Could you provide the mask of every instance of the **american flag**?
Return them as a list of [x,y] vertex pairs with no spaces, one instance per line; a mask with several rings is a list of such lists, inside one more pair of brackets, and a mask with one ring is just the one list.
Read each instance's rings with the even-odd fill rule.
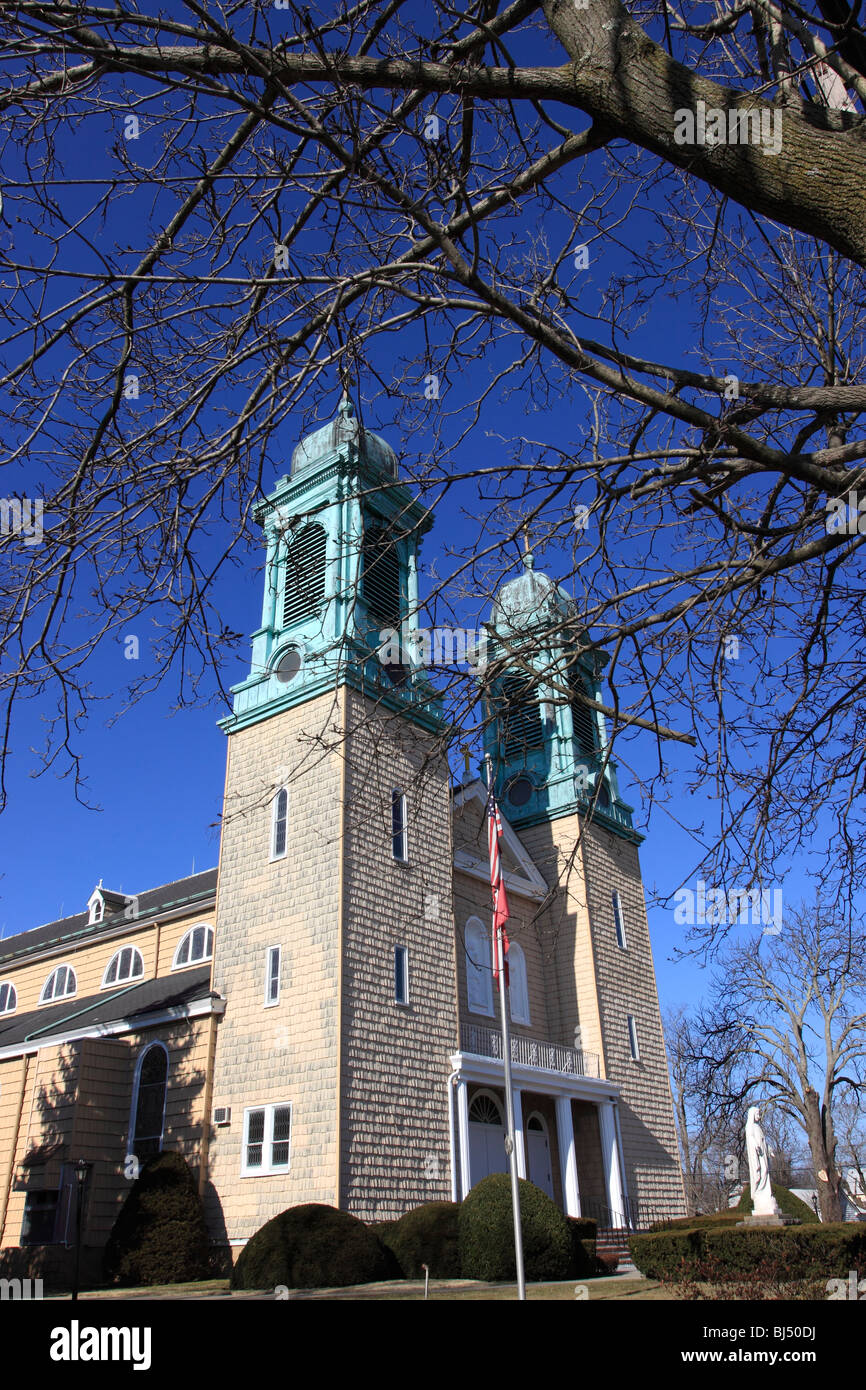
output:
[[505,984],[509,986],[508,951],[510,946],[504,924],[510,918],[505,885],[502,873],[500,850],[500,841],[502,834],[502,824],[491,783],[488,801],[488,834],[491,884],[493,899],[493,966],[494,982],[499,982],[497,939],[500,931],[502,935]]

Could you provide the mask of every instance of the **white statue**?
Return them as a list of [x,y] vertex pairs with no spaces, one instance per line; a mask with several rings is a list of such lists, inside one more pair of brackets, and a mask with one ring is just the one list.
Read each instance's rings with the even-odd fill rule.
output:
[[760,1109],[756,1105],[748,1109],[745,1131],[746,1145],[749,1169],[753,1216],[779,1216],[780,1212],[772,1193],[770,1178],[768,1150],[765,1137],[760,1122]]

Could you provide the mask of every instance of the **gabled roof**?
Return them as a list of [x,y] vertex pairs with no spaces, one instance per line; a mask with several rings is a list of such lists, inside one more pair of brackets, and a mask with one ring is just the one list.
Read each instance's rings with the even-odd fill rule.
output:
[[210,987],[211,964],[161,977],[108,992],[103,991],[84,998],[70,999],[61,1004],[17,1014],[0,1016],[0,1051],[30,1042],[46,1042],[55,1037],[92,1032],[127,1020],[132,1029],[149,1016],[170,1010],[186,1011],[191,1004],[215,996]]
[[[502,826],[502,868],[506,886],[523,895],[540,902],[548,896],[550,890],[526,848],[500,808],[500,818]],[[480,810],[484,835],[474,844],[458,845],[455,835],[454,867],[490,884],[490,871],[487,849],[486,828],[482,822],[487,802],[487,787],[478,779],[461,787],[454,793],[453,809],[457,813],[474,802]]]
[[92,937],[96,938],[127,921],[127,925],[187,906],[192,909],[199,903],[203,905],[216,894],[217,868],[212,868],[134,895],[124,896],[124,903],[135,901],[135,917],[126,920],[124,907],[115,912],[107,912],[101,922],[90,924],[87,911],[0,939],[0,969],[12,961],[49,948],[54,945],[74,944]]

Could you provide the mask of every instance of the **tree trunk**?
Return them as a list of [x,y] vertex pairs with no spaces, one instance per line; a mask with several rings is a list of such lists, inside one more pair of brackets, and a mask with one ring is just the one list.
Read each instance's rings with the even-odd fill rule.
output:
[[843,1219],[841,1197],[841,1177],[835,1165],[835,1139],[831,1119],[820,1103],[817,1092],[808,1086],[805,1091],[806,1117],[806,1127],[809,1145],[815,1171],[821,1217],[823,1222],[837,1222]]

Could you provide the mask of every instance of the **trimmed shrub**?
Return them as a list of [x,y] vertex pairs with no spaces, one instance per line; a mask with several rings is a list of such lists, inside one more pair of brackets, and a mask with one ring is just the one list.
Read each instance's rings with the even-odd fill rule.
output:
[[577,1278],[591,1276],[600,1272],[600,1262],[596,1254],[597,1221],[588,1218],[566,1217],[572,1241],[572,1266],[570,1274]]
[[192,1171],[180,1153],[165,1151],[148,1160],[143,1167],[115,1221],[105,1249],[103,1264],[106,1280],[128,1286],[188,1282],[211,1277],[210,1249],[203,1207]]
[[[803,1224],[821,1224],[820,1219],[813,1208],[794,1195],[791,1191],[777,1184],[771,1184],[772,1193],[782,1213],[790,1216],[797,1217]],[[737,1210],[742,1214],[749,1215],[752,1210],[752,1201],[750,1188],[746,1187],[738,1203]]]
[[415,1279],[424,1277],[423,1264],[428,1265],[430,1278],[459,1278],[461,1269],[458,1242],[458,1204],[449,1202],[430,1202],[410,1210],[398,1221],[381,1224],[376,1230],[377,1237],[392,1251],[402,1277]]
[[739,1224],[743,1219],[743,1212],[737,1207],[718,1212],[679,1218],[655,1223],[648,1228],[649,1232],[658,1232],[668,1230],[698,1230],[730,1226]]
[[336,1287],[388,1280],[394,1273],[390,1255],[373,1230],[348,1213],[323,1204],[307,1204],[287,1209],[261,1227],[244,1248],[233,1270],[231,1284],[233,1289],[272,1289],[279,1285],[291,1288]]
[[[474,1186],[460,1205],[458,1221],[460,1262],[463,1277],[496,1282],[514,1280],[516,1276],[510,1175],[501,1173],[490,1175]],[[525,1276],[529,1280],[557,1280],[571,1277],[573,1256],[572,1236],[566,1217],[547,1195],[529,1181],[519,1180]]]
[[672,1283],[701,1276],[699,1271],[713,1270],[715,1277],[747,1277],[759,1266],[778,1283],[809,1279],[847,1278],[848,1270],[866,1268],[866,1231],[850,1223],[820,1224],[787,1228],[713,1229],[658,1232],[631,1236],[629,1242],[632,1258],[640,1271],[648,1277]]

